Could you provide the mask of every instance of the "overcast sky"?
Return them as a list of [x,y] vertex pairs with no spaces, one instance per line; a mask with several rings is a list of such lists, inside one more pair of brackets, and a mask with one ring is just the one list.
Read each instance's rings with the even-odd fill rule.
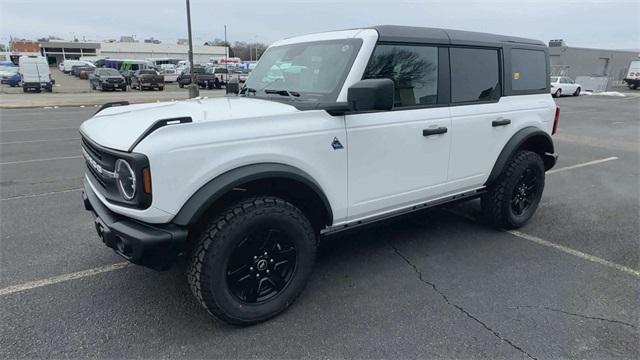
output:
[[[224,37],[224,24],[228,25],[228,40],[270,43],[280,38],[306,33],[383,24],[425,26],[489,32],[534,38],[545,41],[562,38],[571,46],[623,49],[640,49],[640,0],[580,1],[567,0],[509,1],[486,0],[482,1],[405,1],[319,0],[273,1],[213,1],[191,0],[194,43]],[[73,38],[99,40],[118,38],[122,35],[133,35],[140,40],[152,36],[165,42],[174,42],[178,38],[186,38],[186,23],[185,0],[0,0],[0,42],[8,43],[10,36],[35,39],[42,36],[55,35],[67,39]]]

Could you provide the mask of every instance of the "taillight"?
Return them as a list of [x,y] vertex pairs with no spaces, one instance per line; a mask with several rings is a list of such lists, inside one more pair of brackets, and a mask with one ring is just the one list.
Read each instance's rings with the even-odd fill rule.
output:
[[552,135],[556,134],[559,123],[560,109],[557,105],[556,107],[553,126],[552,132]]

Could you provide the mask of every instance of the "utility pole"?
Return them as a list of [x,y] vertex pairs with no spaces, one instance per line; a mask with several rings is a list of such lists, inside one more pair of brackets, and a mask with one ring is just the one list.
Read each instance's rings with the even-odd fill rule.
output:
[[227,26],[225,23],[224,28],[224,33],[225,51],[225,55],[226,59],[225,66],[228,71],[229,52],[229,45],[227,41]]
[[189,49],[188,53],[190,72],[190,76],[191,82],[188,88],[189,90],[189,98],[194,98],[199,96],[199,90],[198,85],[196,81],[194,70],[193,50],[192,37],[191,23],[190,8],[190,1],[186,0],[187,17],[188,33],[188,37]]

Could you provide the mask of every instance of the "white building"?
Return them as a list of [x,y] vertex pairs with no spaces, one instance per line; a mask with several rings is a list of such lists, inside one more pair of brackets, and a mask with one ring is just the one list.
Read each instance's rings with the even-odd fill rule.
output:
[[[104,58],[125,59],[137,59],[142,60],[150,58],[165,58],[188,59],[188,45],[183,45],[163,43],[158,44],[150,43],[100,43],[99,56]],[[193,45],[194,63],[205,63],[213,59],[220,59],[225,57],[225,46],[215,46]]]

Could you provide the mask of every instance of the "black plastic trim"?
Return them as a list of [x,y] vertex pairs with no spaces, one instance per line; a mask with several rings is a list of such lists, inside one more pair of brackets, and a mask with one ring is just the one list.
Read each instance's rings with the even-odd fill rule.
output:
[[545,155],[545,170],[548,170],[554,166],[557,156],[551,154],[554,154],[554,147],[553,142],[549,134],[535,127],[525,127],[514,134],[503,148],[495,163],[493,168],[485,184],[486,186],[496,180],[510,159],[523,144],[529,139],[536,136],[541,136],[547,140],[546,148],[544,150],[544,154],[549,154],[553,157],[553,162]]
[[95,217],[94,225],[99,236],[105,245],[111,248],[118,254],[133,263],[157,270],[165,270],[171,267],[176,261],[178,254],[182,251],[188,235],[188,229],[171,224],[150,224],[134,220],[117,214],[111,211],[99,200],[86,178],[83,182],[84,188],[82,195],[85,209],[92,212]]
[[[110,102],[106,103],[99,108],[94,114],[94,116],[105,109],[112,107],[122,106],[126,106],[131,104],[127,101],[117,101],[115,102]],[[120,84],[113,84],[114,86]]]
[[135,147],[145,138],[158,129],[165,126],[189,123],[193,122],[192,117],[176,117],[174,118],[162,119],[155,122],[136,139],[129,148],[127,152],[132,152]]
[[210,181],[193,194],[182,207],[172,222],[180,226],[187,226],[197,223],[214,202],[220,198],[229,191],[251,181],[270,178],[286,178],[298,181],[304,184],[314,191],[324,204],[324,209],[329,216],[329,223],[333,223],[333,213],[329,201],[321,188],[313,178],[302,170],[288,165],[276,163],[262,163],[239,167],[222,174]]

